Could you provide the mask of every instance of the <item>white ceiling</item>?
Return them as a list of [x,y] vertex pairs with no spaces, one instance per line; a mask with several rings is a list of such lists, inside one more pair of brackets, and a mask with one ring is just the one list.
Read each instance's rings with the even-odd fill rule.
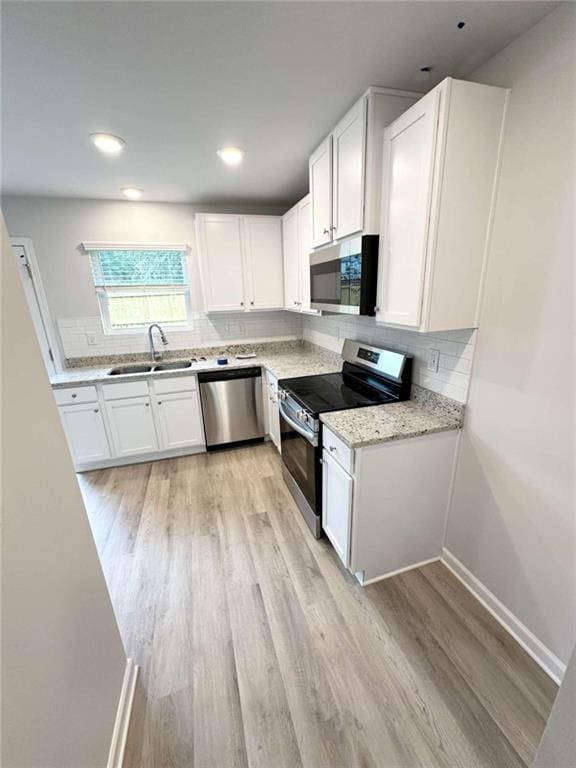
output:
[[[288,204],[307,191],[307,156],[352,102],[371,84],[425,91],[448,74],[462,78],[553,9],[557,3],[536,2],[4,2],[2,10],[2,184],[4,193],[119,199],[121,186],[139,186],[148,200],[206,203]],[[97,131],[111,132],[127,139],[126,152],[114,159],[100,156],[88,142],[88,134]],[[244,165],[236,171],[224,168],[215,151],[225,144],[241,145],[247,151]],[[428,83],[419,80],[419,68],[428,65],[435,67]],[[461,31],[455,25],[463,19],[468,23]]]

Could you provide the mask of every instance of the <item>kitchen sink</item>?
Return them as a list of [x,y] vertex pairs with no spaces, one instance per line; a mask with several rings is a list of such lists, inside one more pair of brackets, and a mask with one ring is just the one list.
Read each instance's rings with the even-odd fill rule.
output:
[[154,372],[159,371],[170,371],[175,370],[186,369],[191,367],[191,362],[187,361],[177,361],[175,362],[167,363],[163,364],[155,365],[153,369]]
[[152,371],[152,367],[149,365],[128,365],[112,368],[107,374],[111,376],[118,375],[132,374],[143,373],[147,373]]

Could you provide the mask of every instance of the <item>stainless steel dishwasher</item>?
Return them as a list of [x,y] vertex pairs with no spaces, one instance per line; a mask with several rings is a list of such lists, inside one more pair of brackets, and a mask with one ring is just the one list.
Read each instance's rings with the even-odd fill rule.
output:
[[261,369],[256,367],[199,373],[198,377],[207,448],[248,441],[263,439],[265,433],[264,426],[261,379]]

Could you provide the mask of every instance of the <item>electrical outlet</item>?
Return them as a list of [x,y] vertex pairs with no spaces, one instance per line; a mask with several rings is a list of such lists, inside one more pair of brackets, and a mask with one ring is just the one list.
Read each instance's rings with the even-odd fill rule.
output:
[[87,333],[86,336],[86,340],[87,344],[91,346],[95,346],[97,343],[95,334],[91,333]]
[[439,362],[440,354],[439,350],[434,349],[430,349],[428,353],[428,357],[427,370],[431,372],[437,372],[439,367]]

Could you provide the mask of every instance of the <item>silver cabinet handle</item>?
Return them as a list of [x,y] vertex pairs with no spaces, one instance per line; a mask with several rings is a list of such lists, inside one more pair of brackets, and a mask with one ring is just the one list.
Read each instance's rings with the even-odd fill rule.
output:
[[99,409],[97,407],[95,410],[94,408],[94,413],[99,413]]
[[244,306],[244,302],[242,300],[240,303],[240,306]]
[[150,403],[149,405],[149,402],[146,402],[145,405],[147,407],[149,407]]
[[337,227],[335,226],[333,226],[331,227],[330,228],[331,231],[336,231],[337,229]]
[[74,394],[71,394],[72,399],[75,399],[77,397],[77,393],[72,393]]
[[336,451],[336,447],[334,446],[329,446],[329,450],[330,452],[334,452]]
[[158,403],[158,405],[162,405],[162,401],[158,401],[157,405]]
[[326,228],[323,229],[323,234],[330,234],[330,229]]
[[250,304],[252,306],[254,306],[254,301],[251,301]]

